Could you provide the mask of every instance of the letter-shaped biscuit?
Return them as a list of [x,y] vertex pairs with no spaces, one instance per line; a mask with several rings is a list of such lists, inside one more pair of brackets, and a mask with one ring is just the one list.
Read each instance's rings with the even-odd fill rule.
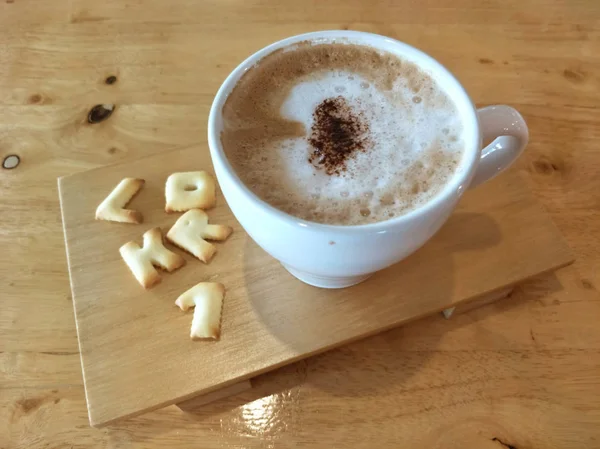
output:
[[161,278],[158,272],[154,266],[157,266],[169,272],[176,270],[185,264],[185,259],[181,256],[170,251],[164,247],[160,228],[154,228],[143,234],[143,247],[141,247],[135,242],[129,242],[123,245],[119,250],[122,257],[140,284],[147,289],[160,282]]
[[205,241],[204,239],[220,241],[224,240],[231,234],[232,230],[229,226],[221,225],[212,225],[208,224],[208,216],[204,211],[197,209],[192,209],[181,216],[171,228],[166,235],[167,240],[188,252],[207,264],[216,252],[215,246]]
[[124,178],[97,208],[96,215],[96,220],[103,220],[137,224],[142,223],[143,219],[142,215],[139,211],[123,209],[132,199],[135,195],[141,189],[145,182],[143,179],[129,178]]
[[185,211],[196,208],[205,209],[214,207],[216,200],[216,185],[213,177],[204,171],[199,171],[195,172],[183,172],[171,174],[167,179],[165,191],[166,201],[165,211],[168,213]]
[[186,311],[191,307],[195,307],[191,328],[190,338],[194,340],[199,339],[218,339],[220,335],[221,319],[222,307],[225,290],[224,286],[220,283],[208,282],[201,282],[179,296],[175,303],[181,310]]

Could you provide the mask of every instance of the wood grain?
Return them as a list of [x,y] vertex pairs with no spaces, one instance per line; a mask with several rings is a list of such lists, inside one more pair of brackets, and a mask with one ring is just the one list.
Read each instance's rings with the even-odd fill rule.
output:
[[[165,234],[179,216],[164,213],[164,185],[169,174],[187,170],[213,170],[207,147],[195,146],[59,178],[59,189],[70,275],[91,425],[99,426],[211,392],[275,368],[450,307],[571,263],[570,249],[517,174],[508,173],[478,189],[468,192],[456,212],[434,239],[414,255],[353,288],[338,290],[317,289],[298,282],[252,241],[232,215],[221,194],[209,215],[209,222],[231,226],[235,230],[228,240],[217,245],[218,255],[207,265],[188,257],[186,266],[172,273],[162,273],[162,282],[148,291],[140,287],[122,261],[118,250],[127,241],[140,241],[144,231],[159,226]],[[173,300],[200,281],[220,281],[227,289],[222,319],[222,335],[218,344],[204,344],[188,340],[190,315],[178,313]],[[144,187],[128,206],[142,213],[144,225],[119,224],[95,220],[95,208],[124,177],[145,179]],[[161,354],[161,363],[156,362],[156,354]],[[427,281],[435,272],[435,282]]]
[[[600,136],[600,3],[594,0],[488,0],[432,0],[427,2],[291,1],[115,1],[1,0],[0,5],[0,158],[16,152],[23,162],[14,170],[0,170],[0,435],[0,447],[251,447],[376,447],[503,448],[494,438],[519,448],[595,448],[600,446],[600,344],[598,286],[600,282],[600,163],[596,146]],[[58,205],[56,177],[185,145],[204,143],[206,116],[214,92],[227,73],[251,52],[277,39],[303,31],[344,27],[386,34],[414,44],[436,57],[456,74],[478,104],[508,103],[520,109],[530,126],[531,142],[518,165],[577,255],[575,265],[521,287],[508,300],[446,320],[430,318],[264,376],[243,399],[211,404],[198,415],[184,415],[173,406],[98,432],[88,425]],[[116,102],[118,109],[108,121],[91,127],[84,122],[88,109],[100,102]],[[112,86],[103,83],[110,74],[119,78]]]

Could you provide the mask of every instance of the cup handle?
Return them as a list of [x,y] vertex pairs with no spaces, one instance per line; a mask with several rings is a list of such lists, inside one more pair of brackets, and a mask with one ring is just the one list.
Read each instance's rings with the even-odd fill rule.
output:
[[495,105],[482,108],[477,111],[484,143],[494,139],[491,143],[482,149],[477,170],[471,183],[470,188],[474,187],[493,178],[507,168],[520,156],[528,142],[529,135],[527,126],[521,114],[513,108],[505,105]]

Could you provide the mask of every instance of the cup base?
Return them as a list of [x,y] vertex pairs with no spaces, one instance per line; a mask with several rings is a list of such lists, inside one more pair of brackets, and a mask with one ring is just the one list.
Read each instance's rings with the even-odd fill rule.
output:
[[312,286],[329,289],[335,289],[349,287],[357,284],[369,278],[372,274],[344,277],[335,277],[319,276],[296,269],[282,263],[283,266],[288,272],[301,281]]

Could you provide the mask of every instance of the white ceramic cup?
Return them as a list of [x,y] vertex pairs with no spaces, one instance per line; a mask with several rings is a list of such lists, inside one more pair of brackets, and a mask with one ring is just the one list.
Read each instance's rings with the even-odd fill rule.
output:
[[[408,45],[393,39],[373,34],[353,31],[323,31],[294,36],[269,45],[243,61],[226,79],[217,93],[211,108],[208,124],[208,140],[214,168],[224,196],[234,215],[254,241],[282,264],[292,275],[311,285],[327,288],[347,287],[363,281],[372,274],[405,258],[419,248],[436,233],[448,218],[466,189],[491,179],[510,165],[520,154],[528,142],[528,129],[521,115],[509,106],[491,106],[477,110],[465,90],[449,71],[428,55]],[[229,94],[245,71],[274,50],[307,40],[319,43],[336,41],[370,46],[411,61],[428,73],[453,100],[463,123],[465,147],[462,160],[454,176],[435,197],[420,207],[393,219],[370,224],[349,226],[320,224],[303,220],[280,211],[260,199],[243,184],[227,159],[220,140],[223,125],[222,108]],[[482,141],[493,141],[482,150]]]

